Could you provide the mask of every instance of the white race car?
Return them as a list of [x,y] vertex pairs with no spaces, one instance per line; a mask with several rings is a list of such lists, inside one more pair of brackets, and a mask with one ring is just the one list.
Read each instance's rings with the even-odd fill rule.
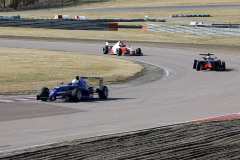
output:
[[[106,46],[103,47],[103,54],[108,54],[110,52],[112,54],[119,55],[117,56],[126,55],[131,55],[142,56],[143,54],[140,48],[138,48],[135,50],[130,47],[131,46],[127,47],[126,46],[122,41],[118,41],[117,43],[116,42],[106,42]],[[109,43],[115,43],[117,44],[114,45],[109,45]]]

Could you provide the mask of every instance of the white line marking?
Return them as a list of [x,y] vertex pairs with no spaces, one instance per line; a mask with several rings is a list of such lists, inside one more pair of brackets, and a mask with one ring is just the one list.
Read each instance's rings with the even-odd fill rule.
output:
[[11,103],[16,101],[8,100],[1,100],[1,102],[7,103]]

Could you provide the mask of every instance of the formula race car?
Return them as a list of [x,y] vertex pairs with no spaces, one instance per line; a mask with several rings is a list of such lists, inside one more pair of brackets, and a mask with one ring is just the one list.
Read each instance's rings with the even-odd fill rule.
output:
[[[76,84],[70,83],[67,85],[58,86],[54,87],[50,92],[48,88],[44,87],[41,89],[39,95],[37,95],[37,100],[48,101],[46,100],[54,101],[57,99],[65,99],[66,101],[70,101],[72,100],[78,102],[82,100],[80,99],[88,99],[93,98],[94,94],[98,94],[100,99],[107,99],[108,97],[108,88],[105,86],[103,86],[103,78],[99,77],[79,77],[79,83]],[[99,85],[98,87],[94,87],[88,84],[84,79],[98,79],[99,81]]]
[[[108,54],[110,52],[112,54],[119,55],[117,56],[126,55],[131,55],[142,56],[143,54],[140,48],[138,48],[135,50],[130,47],[131,46],[127,47],[126,46],[122,41],[118,41],[117,43],[116,42],[112,41],[110,42],[106,42],[106,46],[103,47],[103,54]],[[109,43],[115,43],[117,44],[114,45],[109,45]]]
[[207,54],[200,54],[198,55],[202,55],[204,56],[202,60],[194,60],[193,63],[193,69],[196,69],[197,71],[204,70],[220,70],[225,71],[225,63],[223,60],[221,63],[221,60],[217,60],[217,57],[213,58],[211,56],[215,54],[211,54],[209,53]]

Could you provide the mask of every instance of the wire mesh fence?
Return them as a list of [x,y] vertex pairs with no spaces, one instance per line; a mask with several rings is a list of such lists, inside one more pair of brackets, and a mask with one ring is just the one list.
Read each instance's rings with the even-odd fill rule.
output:
[[31,10],[42,9],[61,8],[62,8],[63,10],[64,6],[70,5],[75,6],[86,4],[95,3],[101,3],[109,1],[114,1],[115,3],[115,0],[0,0],[0,12],[20,11],[25,10]]

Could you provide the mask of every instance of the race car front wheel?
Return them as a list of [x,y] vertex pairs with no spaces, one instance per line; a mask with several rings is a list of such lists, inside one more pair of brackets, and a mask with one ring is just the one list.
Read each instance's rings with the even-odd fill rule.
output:
[[117,55],[120,56],[122,55],[122,51],[121,48],[119,48],[115,51],[117,51]]
[[103,54],[108,54],[108,46],[104,46],[103,49]]
[[108,97],[109,91],[108,93],[108,89],[105,85],[100,91],[99,89],[99,98],[102,99],[107,99]]
[[72,96],[74,101],[75,100],[77,102],[81,101],[82,97],[82,93],[80,89],[76,88],[72,91]]
[[46,98],[47,97],[49,96],[49,89],[45,87],[44,87],[42,88],[41,88],[39,96],[40,97],[46,97],[44,98],[41,98],[42,101],[47,101],[48,98]]
[[139,48],[136,49],[136,54],[142,54],[141,51],[141,49]]

